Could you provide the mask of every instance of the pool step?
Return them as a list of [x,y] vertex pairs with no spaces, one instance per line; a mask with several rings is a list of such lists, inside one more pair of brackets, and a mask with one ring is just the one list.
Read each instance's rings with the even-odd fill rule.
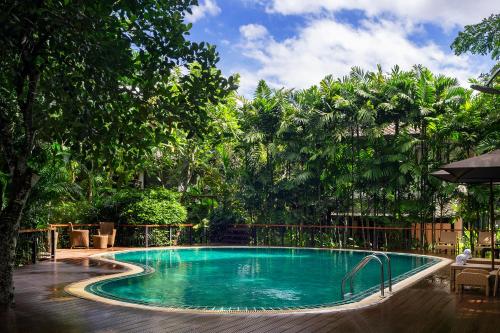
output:
[[250,240],[250,235],[249,228],[247,227],[232,227],[227,229],[223,236],[222,241],[223,243],[232,244],[240,244],[245,245],[249,244]]

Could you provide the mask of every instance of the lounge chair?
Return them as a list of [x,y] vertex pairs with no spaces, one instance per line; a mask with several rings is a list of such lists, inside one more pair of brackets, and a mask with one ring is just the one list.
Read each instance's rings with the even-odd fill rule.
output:
[[447,232],[441,232],[438,243],[437,242],[436,248],[439,252],[443,250],[451,252],[455,252],[456,248],[456,232],[449,231]]
[[100,227],[98,231],[98,235],[103,235],[101,236],[107,235],[108,237],[107,245],[113,247],[114,245],[116,234],[116,230],[114,227],[114,223],[112,222],[100,222],[99,225]]
[[89,230],[75,230],[72,223],[69,223],[70,229],[70,248],[72,249],[75,247],[82,247],[89,248]]
[[[489,296],[490,288],[490,283],[489,285],[491,273],[487,271],[480,269],[465,269],[457,275],[456,280],[456,289],[458,293],[463,293],[463,288],[465,285],[474,286],[484,287],[485,289],[486,296]],[[495,282],[495,288],[496,288],[497,284],[497,279]],[[496,289],[494,290],[494,295],[496,295]]]
[[482,249],[487,248],[491,248],[491,232],[482,231],[480,233],[479,231],[477,242],[475,246],[475,254],[476,256],[480,255]]

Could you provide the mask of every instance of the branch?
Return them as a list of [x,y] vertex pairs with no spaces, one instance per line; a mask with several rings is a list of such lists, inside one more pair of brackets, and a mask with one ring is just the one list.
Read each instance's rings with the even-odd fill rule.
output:
[[33,126],[33,118],[32,111],[37,89],[38,83],[40,78],[40,74],[38,70],[34,70],[28,77],[29,80],[28,85],[28,90],[26,100],[21,111],[23,115],[24,124],[26,140],[25,152],[28,156],[30,154],[33,148],[34,139]]

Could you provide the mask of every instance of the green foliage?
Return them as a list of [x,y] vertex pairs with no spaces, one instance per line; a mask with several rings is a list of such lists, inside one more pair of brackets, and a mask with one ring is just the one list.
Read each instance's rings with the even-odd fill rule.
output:
[[95,205],[98,212],[99,219],[104,221],[127,222],[123,215],[123,213],[129,205],[131,205],[141,200],[144,196],[144,192],[138,189],[132,188],[127,188],[114,191],[110,194],[104,194],[100,196],[96,199]]
[[460,32],[450,47],[455,51],[456,56],[468,52],[484,55],[491,53],[491,58],[497,61],[500,57],[500,14],[492,14],[491,16],[482,20],[482,22],[474,25],[469,25],[465,26],[464,31]]
[[186,221],[187,217],[187,213],[186,209],[179,201],[179,195],[171,191],[164,189],[151,189],[145,193],[141,199],[127,206],[123,213],[129,224],[180,224]]
[[[88,206],[84,199],[83,191],[80,185],[73,181],[74,173],[74,164],[68,160],[68,153],[65,148],[57,144],[43,146],[40,153],[46,159],[50,161],[49,163],[36,166],[40,178],[32,190],[30,197],[26,205],[24,218],[22,224],[24,228],[45,227],[50,223],[58,223],[75,222],[85,220],[86,213],[84,207]],[[72,209],[70,205],[75,202],[80,202],[82,203],[73,208],[73,214],[69,213]]]
[[[204,42],[196,43],[186,39],[192,25],[183,20],[197,0],[171,1],[133,1],[121,2],[106,1],[54,1],[31,3],[23,1],[12,1],[0,3],[0,68],[0,184],[0,208],[15,210],[14,214],[21,217],[22,209],[17,200],[26,201],[38,173],[42,182],[32,193],[38,197],[28,200],[27,225],[41,225],[50,220],[50,211],[40,211],[39,206],[56,207],[56,201],[75,201],[85,197],[90,202],[100,201],[100,191],[128,187],[138,172],[144,170],[146,155],[174,139],[175,134],[180,131],[187,137],[202,137],[207,133],[205,124],[214,105],[218,105],[236,89],[237,77],[226,78],[216,67],[219,60],[215,47]],[[43,152],[46,146],[58,146],[69,166],[57,160],[57,165],[51,165],[55,158]],[[63,185],[75,187],[63,189]],[[53,177],[46,177],[48,171]]]
[[[154,147],[141,159],[147,190],[136,189],[138,174],[135,170],[98,168],[91,172],[74,156],[65,153],[52,158],[53,172],[57,172],[78,189],[73,198],[69,190],[54,191],[41,179],[41,183],[53,201],[40,207],[56,207],[58,202],[86,200],[85,190],[91,185],[93,195],[86,198],[95,207],[82,218],[75,215],[74,220],[96,221],[103,220],[139,224],[178,223],[186,220],[185,213],[187,209],[190,223],[200,223],[210,215],[210,232],[214,241],[220,240],[228,225],[245,221],[257,223],[312,224],[345,223],[351,214],[364,216],[371,224],[398,224],[431,220],[437,206],[444,206],[457,197],[454,184],[446,186],[429,176],[429,172],[448,161],[498,148],[498,99],[492,96],[474,95],[458,85],[454,79],[431,73],[428,69],[416,65],[410,72],[394,67],[389,73],[367,72],[354,68],[350,76],[337,80],[327,77],[319,86],[300,91],[273,90],[261,81],[254,100],[246,101],[239,107],[235,96],[227,97],[224,102],[207,108],[209,118],[203,135],[190,136],[189,131],[178,129],[171,132],[171,140]],[[476,213],[469,207],[464,207],[470,214],[462,214],[470,219]],[[177,205],[181,194],[184,210],[179,213]],[[48,173],[43,179],[56,181],[57,177]],[[485,204],[481,201],[474,209],[485,210]],[[163,188],[177,188],[179,194]],[[29,216],[50,216],[31,212]],[[29,211],[38,206],[29,204]]]
[[235,210],[227,208],[218,208],[211,213],[209,217],[209,225],[210,240],[213,242],[220,242],[226,230],[231,226],[235,224],[241,224],[245,223],[245,220],[241,214],[241,213]]
[[149,242],[151,242],[151,244],[155,244],[157,246],[167,246],[172,245],[174,244],[170,244],[169,230],[164,230],[154,229],[149,233],[148,238]]
[[[41,45],[44,53],[35,54],[36,61],[27,63],[40,76],[32,109],[37,141],[33,141],[35,155],[26,158],[40,178],[26,207],[25,226],[39,226],[55,222],[111,220],[122,223],[145,224],[171,224],[187,221],[198,223],[210,216],[210,232],[214,241],[219,240],[229,225],[246,221],[255,223],[318,224],[347,223],[349,215],[359,215],[375,224],[398,224],[432,220],[437,208],[459,198],[461,215],[471,220],[487,208],[478,191],[471,191],[468,205],[456,191],[455,185],[444,185],[429,176],[430,171],[449,161],[489,151],[500,146],[498,96],[475,95],[458,85],[456,79],[435,74],[420,65],[406,71],[396,66],[386,73],[379,67],[372,72],[355,67],[343,78],[327,77],[317,85],[303,90],[272,89],[264,80],[259,82],[253,100],[244,100],[233,93],[238,77],[224,78],[216,67],[218,56],[213,46],[188,42],[185,37],[190,27],[181,20],[193,1],[169,2],[144,1],[133,6],[104,1],[83,6],[71,3],[43,3],[38,9],[18,1],[9,13],[29,18],[19,23],[9,14],[0,36],[7,47],[2,49],[1,93],[2,124],[9,123],[14,150],[20,152],[27,135],[18,99],[16,83],[21,78],[9,76],[20,71],[19,37],[27,34],[29,46]],[[498,15],[493,15],[478,25],[466,27],[453,44],[455,52],[491,53],[498,60]],[[6,155],[0,166],[1,206],[6,206],[11,178]],[[61,26],[45,36],[46,42],[40,39],[47,28]],[[48,27],[36,25],[40,20],[49,22]],[[147,27],[152,34],[136,28]],[[66,20],[74,16],[74,25]]]
[[69,202],[64,201],[51,208],[50,223],[54,224],[63,223],[87,223],[94,222],[95,218],[96,212],[93,206],[89,203],[85,201]]
[[161,188],[154,188],[148,189],[145,193],[144,197],[146,197],[150,199],[164,201],[178,201],[180,198],[180,193],[176,192],[163,188],[159,187]]
[[253,223],[292,223],[315,224],[332,223],[332,214],[339,216],[336,223],[342,223],[349,215],[360,215],[375,223],[407,223],[433,220],[438,200],[452,201],[452,196],[429,176],[430,172],[449,161],[471,155],[475,151],[489,151],[500,145],[494,127],[499,127],[498,99],[494,96],[471,95],[470,91],[459,86],[456,79],[434,74],[423,66],[415,66],[411,71],[403,71],[397,66],[385,75],[380,67],[377,72],[367,72],[355,67],[348,76],[341,79],[325,78],[318,87],[297,91],[273,90],[263,82],[259,83],[253,100],[247,102],[242,108],[241,125],[244,135],[238,147],[237,153],[242,162],[238,164],[239,197]]

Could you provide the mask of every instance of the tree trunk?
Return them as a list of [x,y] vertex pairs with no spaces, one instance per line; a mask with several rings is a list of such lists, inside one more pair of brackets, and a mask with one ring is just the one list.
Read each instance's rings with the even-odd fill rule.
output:
[[23,210],[31,189],[36,182],[37,178],[29,170],[21,174],[15,172],[13,177],[9,195],[9,202],[7,206],[0,214],[0,309],[4,309],[10,306],[13,302],[14,292],[13,277],[13,273],[18,233]]
[[186,192],[188,188],[192,178],[193,172],[193,166],[198,148],[195,146],[192,150],[188,152],[183,162],[183,165],[181,166],[179,183],[178,187],[178,191],[182,193]]

